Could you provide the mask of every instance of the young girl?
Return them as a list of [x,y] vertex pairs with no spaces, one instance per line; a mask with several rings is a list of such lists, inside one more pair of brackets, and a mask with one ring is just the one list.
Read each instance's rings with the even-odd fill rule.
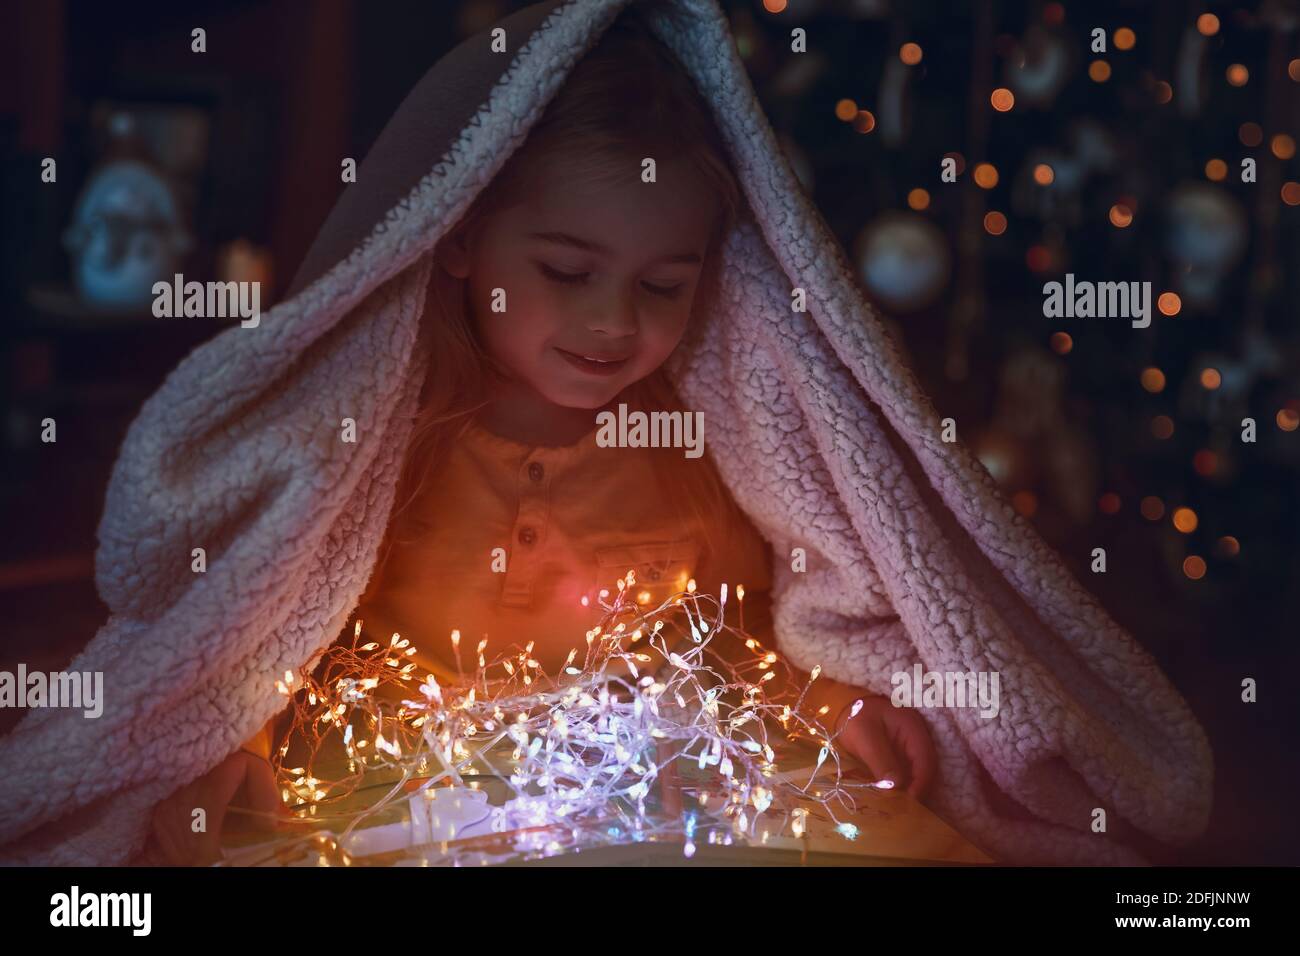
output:
[[[449,635],[458,631],[467,663],[483,638],[493,647],[527,646],[545,674],[560,675],[568,654],[599,619],[599,592],[633,569],[638,601],[655,606],[693,580],[704,594],[744,585],[745,630],[771,647],[771,549],[731,499],[707,455],[688,458],[682,448],[604,448],[597,444],[597,414],[627,409],[688,412],[665,375],[664,362],[689,338],[698,291],[708,284],[720,237],[732,226],[740,198],[724,147],[698,95],[634,8],[618,20],[579,64],[526,141],[438,247],[421,331],[433,360],[381,559],[356,612],[370,638],[386,641],[395,631],[415,644],[417,670],[451,682],[459,665]],[[923,797],[935,773],[935,752],[922,718],[858,687],[823,677],[813,683],[805,706],[829,727],[843,724],[856,700],[865,702],[838,739],[841,749],[862,761],[874,779],[886,778]],[[166,859],[176,863],[216,859],[222,809],[242,784],[241,802],[269,812],[281,808],[270,766],[275,721],[226,762],[157,806],[153,834]],[[219,808],[208,834],[191,833],[190,808]],[[642,157],[657,157],[657,181],[652,189],[641,181]],[[730,601],[728,623],[738,625],[736,599]],[[793,669],[800,688],[809,674]]]
[[[50,708],[28,716],[0,747],[0,807],[0,862],[123,863],[147,847],[152,859],[215,859],[223,810],[232,800],[279,812],[263,725],[285,706],[273,681],[307,664],[360,619],[373,640],[403,633],[434,675],[522,645],[552,674],[600,613],[594,598],[632,569],[649,606],[694,577],[701,592],[746,586],[744,628],[802,670],[823,667],[810,706],[874,778],[892,777],[999,861],[1141,863],[1131,825],[1165,844],[1193,840],[1208,822],[1213,762],[1203,729],[1153,659],[1090,598],[959,441],[967,420],[930,404],[854,280],[852,266],[778,150],[717,0],[544,0],[460,44],[415,85],[341,195],[286,296],[255,328],[232,327],[187,356],[132,422],[107,491],[95,580],[112,616],[71,668],[103,672],[109,699],[96,722]],[[604,447],[597,415],[622,410],[702,414],[704,447]],[[1002,690],[992,709],[925,697],[892,707],[898,677],[980,677]],[[192,833],[195,808],[207,809],[206,834]],[[334,158],[308,176],[339,175]]]

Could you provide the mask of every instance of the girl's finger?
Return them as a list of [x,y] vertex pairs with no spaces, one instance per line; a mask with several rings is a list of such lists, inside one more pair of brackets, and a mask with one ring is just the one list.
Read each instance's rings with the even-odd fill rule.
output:
[[178,836],[178,830],[176,822],[176,808],[174,803],[168,802],[160,806],[155,818],[155,836],[160,849],[167,864],[173,866],[187,865],[186,854],[183,847],[183,842]]
[[937,756],[927,729],[922,725],[909,727],[904,736],[904,746],[910,765],[912,781],[907,791],[919,800],[927,793],[933,782],[937,771]]
[[277,785],[274,771],[268,763],[253,756],[244,779],[250,809],[260,814],[267,814],[272,816],[258,816],[254,818],[255,825],[268,830],[276,828],[279,822],[278,818],[287,815],[287,811],[281,799]]
[[202,865],[208,865],[221,859],[220,842],[226,812],[235,794],[244,781],[248,763],[243,758],[249,755],[238,752],[224,759],[207,778],[208,784],[203,805],[207,811],[206,830],[196,835],[197,860]]
[[[194,809],[206,808],[210,802],[207,796],[208,790],[204,785],[204,777],[184,787],[172,800],[167,830],[177,853],[177,865],[192,866],[198,861],[200,843],[204,833],[194,831]],[[209,813],[204,826],[212,825]]]
[[867,720],[860,723],[856,721],[851,722],[846,729],[851,733],[850,741],[852,752],[867,764],[876,780],[889,779],[898,787],[905,786],[907,776],[904,765],[890,743],[883,724],[877,720]]

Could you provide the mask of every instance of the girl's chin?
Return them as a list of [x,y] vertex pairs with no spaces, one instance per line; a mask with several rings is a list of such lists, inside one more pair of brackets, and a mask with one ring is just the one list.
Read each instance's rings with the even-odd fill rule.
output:
[[544,396],[555,405],[574,410],[590,410],[593,414],[600,410],[621,393],[623,389],[622,385],[614,386],[612,383],[604,388],[587,390],[571,389],[557,390]]
[[553,404],[572,409],[587,409],[595,412],[606,405],[623,391],[632,379],[626,374],[607,376],[593,376],[574,370],[560,380],[552,379],[551,387],[540,390],[543,396]]

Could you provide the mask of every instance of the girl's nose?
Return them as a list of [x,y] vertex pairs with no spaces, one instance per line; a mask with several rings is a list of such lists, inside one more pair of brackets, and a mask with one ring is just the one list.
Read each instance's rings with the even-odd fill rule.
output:
[[603,302],[594,304],[591,314],[587,321],[588,328],[592,331],[599,332],[611,337],[624,337],[634,335],[638,329],[636,310],[632,297],[620,292],[612,294]]

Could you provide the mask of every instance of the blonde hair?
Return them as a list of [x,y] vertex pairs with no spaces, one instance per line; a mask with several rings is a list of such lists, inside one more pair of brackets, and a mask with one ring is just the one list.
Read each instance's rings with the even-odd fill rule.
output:
[[[647,15],[674,16],[677,11],[660,0],[639,0],[620,15],[574,70],[521,145],[451,231],[470,230],[487,216],[528,195],[541,162],[562,155],[570,174],[599,178],[625,174],[629,158],[666,154],[686,160],[717,197],[717,214],[694,304],[709,300],[716,278],[717,247],[738,216],[743,201],[722,141],[702,100],[669,50],[650,32]],[[488,403],[487,381],[505,373],[481,344],[467,303],[465,281],[452,277],[439,263],[436,248],[418,347],[428,350],[429,366],[399,483],[399,500],[391,517],[396,518],[423,490],[435,465],[471,424],[475,413]],[[704,529],[736,507],[707,453],[683,471],[656,470],[656,476],[683,519],[693,516]],[[682,409],[679,397],[663,367],[623,391],[620,400],[645,411]],[[669,486],[684,474],[684,486]],[[664,449],[663,454],[680,454],[680,450]]]

